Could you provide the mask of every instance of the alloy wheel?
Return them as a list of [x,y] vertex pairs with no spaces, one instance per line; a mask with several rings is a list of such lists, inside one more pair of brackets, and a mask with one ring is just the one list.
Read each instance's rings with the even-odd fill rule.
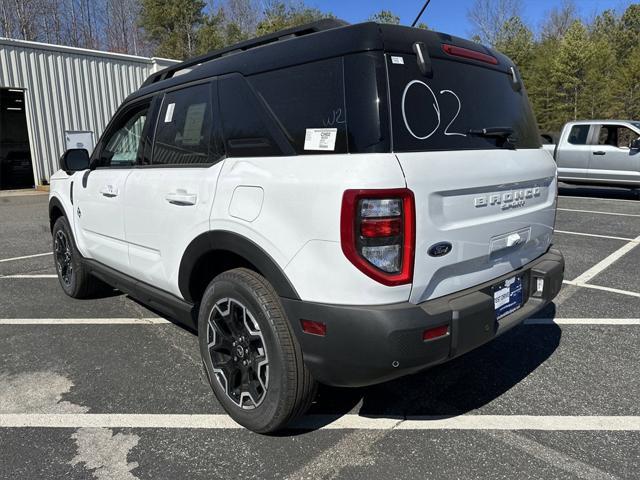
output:
[[71,284],[73,272],[72,253],[69,240],[64,230],[58,230],[55,235],[54,248],[54,252],[59,274],[61,279],[66,286],[72,285]]
[[228,397],[238,406],[244,409],[252,409],[258,407],[264,399],[268,388],[269,370],[267,351],[262,333],[258,324],[249,309],[239,301],[231,298],[223,298],[216,303],[210,313],[207,324],[207,347],[213,367],[214,376]]

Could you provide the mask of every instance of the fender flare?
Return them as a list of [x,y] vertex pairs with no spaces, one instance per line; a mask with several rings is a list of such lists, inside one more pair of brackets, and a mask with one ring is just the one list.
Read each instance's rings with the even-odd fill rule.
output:
[[191,274],[199,260],[205,255],[213,251],[225,251],[233,253],[241,257],[253,265],[272,285],[280,297],[299,300],[300,297],[282,269],[269,254],[254,242],[239,234],[230,231],[216,230],[203,233],[194,239],[186,249],[181,260],[178,275],[178,283],[179,289],[184,299],[190,302],[194,302],[189,287]]
[[63,216],[68,216],[63,204],[60,200],[60,199],[54,196],[49,200],[48,212],[49,214],[50,226],[51,230],[53,228],[52,215],[54,208],[58,208],[62,213]]

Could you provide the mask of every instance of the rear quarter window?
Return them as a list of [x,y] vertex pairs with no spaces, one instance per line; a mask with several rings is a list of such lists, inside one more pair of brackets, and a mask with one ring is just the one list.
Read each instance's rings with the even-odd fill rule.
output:
[[568,143],[575,145],[586,145],[588,140],[588,136],[590,128],[590,125],[574,125],[571,129],[568,138]]
[[279,133],[268,114],[256,97],[254,92],[243,76],[236,73],[227,75],[219,80],[219,99],[226,153],[232,157],[276,156],[285,154],[276,138]]
[[[347,151],[347,114],[345,106],[342,58],[333,58],[251,76],[249,80],[252,86],[268,107],[286,136],[298,154],[329,153],[343,153]],[[318,130],[325,130],[328,140],[326,148],[317,147],[307,136]]]
[[514,88],[511,75],[495,69],[465,62],[438,58],[432,58],[433,78],[423,76],[418,68],[415,56],[390,54],[387,60],[390,88],[390,102],[392,114],[393,144],[394,151],[427,151],[485,149],[499,148],[496,139],[468,135],[470,130],[495,127],[508,127],[514,130],[512,140],[517,149],[536,149],[542,147],[535,118],[524,88],[519,89]]

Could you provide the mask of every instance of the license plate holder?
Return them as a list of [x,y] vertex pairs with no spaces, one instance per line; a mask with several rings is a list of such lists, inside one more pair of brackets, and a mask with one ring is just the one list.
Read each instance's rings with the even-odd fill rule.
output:
[[523,281],[521,276],[513,276],[493,286],[492,289],[494,300],[494,306],[496,317],[496,321],[516,311],[522,307],[524,298],[523,291]]

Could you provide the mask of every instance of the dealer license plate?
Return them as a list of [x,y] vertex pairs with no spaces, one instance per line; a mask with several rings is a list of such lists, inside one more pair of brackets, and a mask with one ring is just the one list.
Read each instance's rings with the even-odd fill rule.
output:
[[514,312],[523,306],[523,295],[522,278],[517,276],[508,279],[500,283],[493,286],[494,304],[497,321],[498,320]]

